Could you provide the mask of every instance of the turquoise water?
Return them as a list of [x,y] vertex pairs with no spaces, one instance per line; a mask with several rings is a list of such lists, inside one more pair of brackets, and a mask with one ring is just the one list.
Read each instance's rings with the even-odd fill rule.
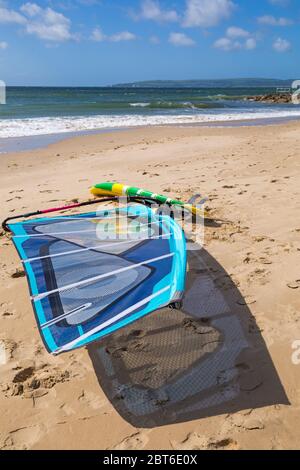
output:
[[7,91],[7,105],[0,105],[0,138],[44,135],[71,132],[91,131],[99,129],[108,129],[145,125],[184,124],[192,124],[246,120],[288,118],[300,118],[300,106],[290,105],[268,105],[244,100],[248,96],[259,94],[274,93],[274,88],[118,88],[47,88],[9,87]]
[[241,88],[233,89],[215,88],[193,89],[179,88],[175,89],[165,88],[142,88],[138,89],[132,88],[50,88],[10,87],[7,91],[7,105],[0,108],[0,118],[25,118],[59,116],[85,116],[101,114],[122,114],[126,113],[135,114],[149,114],[162,111],[181,114],[181,112],[194,110],[240,108],[245,109],[253,107],[253,103],[245,102],[245,97],[258,94],[274,93],[274,89],[266,88]]

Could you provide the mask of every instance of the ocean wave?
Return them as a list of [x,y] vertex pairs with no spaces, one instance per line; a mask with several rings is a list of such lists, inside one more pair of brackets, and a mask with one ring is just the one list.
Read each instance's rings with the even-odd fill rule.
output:
[[150,106],[150,103],[144,103],[140,102],[142,103],[136,102],[138,103],[130,103],[130,106],[133,107],[146,107]]
[[238,95],[220,94],[217,94],[213,95],[208,95],[207,97],[203,97],[204,101],[206,99],[213,101],[242,101],[248,96],[246,95]]
[[66,117],[54,117],[15,119],[6,119],[0,120],[0,138],[33,136],[97,130],[135,127],[144,126],[167,125],[193,125],[203,123],[226,122],[248,120],[286,118],[300,118],[300,108],[292,110],[248,110],[243,112],[242,110],[234,111],[204,113],[173,115],[111,115],[107,116],[101,115],[96,116]]
[[130,106],[138,108],[139,107],[143,108],[156,109],[176,110],[177,109],[202,109],[216,107],[212,102],[211,104],[198,102],[196,103],[188,101],[181,102],[171,101],[154,101],[152,102],[142,102],[130,103]]

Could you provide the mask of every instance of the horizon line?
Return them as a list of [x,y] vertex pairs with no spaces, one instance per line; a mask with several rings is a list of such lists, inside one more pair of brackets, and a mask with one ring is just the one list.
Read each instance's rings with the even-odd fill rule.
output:
[[281,78],[251,77],[234,77],[230,78],[221,78],[199,79],[149,79],[124,82],[120,82],[111,84],[99,85],[41,85],[43,84],[35,85],[14,85],[6,84],[6,88],[107,88],[120,87],[128,85],[140,84],[152,82],[154,83],[165,82],[181,83],[188,82],[223,82],[237,80],[247,81],[252,81],[259,80],[268,82],[269,81],[287,82],[289,81],[293,82],[294,78]]

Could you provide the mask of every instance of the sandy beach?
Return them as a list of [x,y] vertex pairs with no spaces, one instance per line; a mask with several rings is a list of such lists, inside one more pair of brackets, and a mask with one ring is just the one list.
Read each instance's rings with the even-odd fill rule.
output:
[[20,213],[90,198],[88,187],[102,181],[116,181],[141,187],[187,200],[197,192],[208,198],[207,206],[213,218],[227,221],[206,225],[204,249],[190,253],[187,289],[182,311],[162,310],[89,347],[55,357],[50,356],[45,350],[38,332],[21,263],[9,237],[2,231],[0,239],[0,449],[300,449],[300,356],[293,347],[300,338],[300,204],[300,122],[269,126],[222,128],[186,127],[159,127],[135,129],[75,137],[37,150],[0,155],[0,219]]

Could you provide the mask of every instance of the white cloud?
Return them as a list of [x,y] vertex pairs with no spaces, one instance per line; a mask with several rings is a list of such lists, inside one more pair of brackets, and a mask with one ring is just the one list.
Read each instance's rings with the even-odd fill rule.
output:
[[131,41],[136,39],[136,36],[132,33],[128,31],[123,31],[112,35],[108,35],[104,34],[102,30],[99,28],[95,28],[92,33],[91,37],[91,41],[92,40],[96,42],[102,42],[107,41],[114,42]]
[[214,46],[215,48],[220,49],[224,51],[231,51],[244,49],[247,50],[251,50],[255,49],[257,45],[257,41],[247,30],[237,27],[231,26],[226,31],[226,36],[219,39],[215,41]]
[[100,28],[95,28],[92,33],[91,37],[91,41],[92,40],[96,42],[101,42],[106,40],[106,36],[102,31]]
[[288,40],[280,38],[278,38],[274,41],[273,45],[273,49],[276,51],[281,53],[286,52],[291,49],[291,44]]
[[287,18],[282,17],[278,18],[273,17],[275,16],[269,15],[265,15],[258,18],[258,23],[266,25],[275,26],[288,26],[293,24],[293,21]]
[[26,20],[21,14],[13,10],[7,9],[4,5],[3,8],[0,4],[0,23],[8,23],[23,24],[27,21]]
[[186,0],[187,6],[186,11],[184,17],[183,26],[188,27],[195,27],[199,26],[204,28],[211,27],[218,25],[221,21],[230,17],[235,7],[235,5],[232,0]]
[[142,0],[141,7],[139,13],[133,15],[135,19],[139,19],[152,20],[158,22],[176,22],[179,18],[177,12],[174,10],[164,10],[162,9],[158,0]]
[[110,36],[109,39],[110,41],[115,42],[127,41],[131,41],[136,39],[136,36],[132,33],[128,31],[123,31]]
[[226,33],[227,37],[232,38],[238,38],[243,37],[241,38],[246,38],[250,36],[250,33],[244,29],[237,27],[233,26],[228,28]]
[[22,25],[26,33],[34,35],[44,40],[51,41],[60,42],[72,39],[74,37],[71,33],[71,21],[62,14],[57,12],[51,8],[42,8],[36,3],[27,2],[20,7],[20,12],[6,8],[5,3],[0,3],[0,23],[12,23]]
[[61,42],[69,40],[74,38],[71,32],[71,22],[67,17],[62,14],[57,12],[51,8],[41,8],[36,4],[28,3],[21,7],[22,13],[29,15],[25,27],[26,32],[29,34],[35,35],[41,39],[49,41]]
[[257,43],[256,39],[252,38],[248,38],[245,43],[245,48],[248,50],[254,50],[256,48],[257,44]]
[[0,49],[3,50],[7,49],[8,45],[8,43],[4,41],[0,42]]
[[216,48],[226,51],[230,51],[238,49],[241,49],[241,43],[238,41],[233,41],[233,40],[229,38],[224,37],[215,41],[214,46]]
[[21,11],[25,14],[31,17],[33,17],[41,13],[42,12],[42,8],[38,5],[33,3],[28,2],[25,4],[23,4],[20,8]]
[[170,33],[169,38],[169,43],[170,43],[176,46],[193,46],[196,44],[194,40],[185,34],[183,33],[176,33],[172,32],[174,33]]
[[149,40],[151,44],[156,44],[154,45],[160,44],[160,38],[158,36],[152,35],[149,39]]

